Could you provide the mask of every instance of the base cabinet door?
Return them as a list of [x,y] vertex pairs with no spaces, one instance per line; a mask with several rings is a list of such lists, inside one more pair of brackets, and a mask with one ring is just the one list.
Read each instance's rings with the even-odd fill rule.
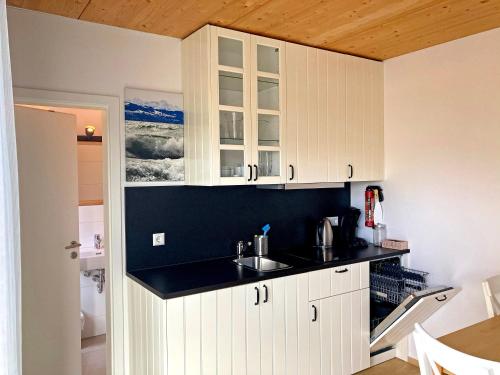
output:
[[274,298],[273,293],[275,280],[268,280],[268,281],[260,283],[262,298],[260,306],[260,338],[261,360],[261,375],[273,375],[273,341],[274,337],[273,326],[273,310]]
[[355,373],[370,367],[370,292],[369,288],[365,288],[352,293],[351,310],[352,343],[351,364],[352,372]]
[[247,354],[246,363],[246,374],[275,375],[287,375],[286,368],[286,325],[285,302],[285,278],[276,278],[278,279],[269,280],[256,284],[251,284],[247,287],[246,320],[246,350]]
[[246,286],[246,344],[247,366],[247,373],[252,374],[260,375],[261,371],[261,349],[260,342],[261,344],[260,331],[260,311],[261,295],[259,283],[254,284],[250,284]]
[[[266,305],[266,309],[273,313],[271,317],[269,313],[260,320],[267,323],[261,325],[261,332],[267,329],[271,329],[272,335],[271,345],[272,347],[272,367],[267,361],[264,367],[264,355],[262,358],[262,373],[274,375],[287,375],[286,368],[286,321],[285,298],[285,285],[286,278],[278,278],[272,280],[272,288],[270,292],[269,302],[271,303],[270,308]],[[265,310],[263,305],[261,312]]]
[[369,344],[369,288],[356,291],[314,301],[309,303],[310,312],[309,349],[310,364],[309,369],[309,374],[334,375],[348,375],[353,374],[369,367],[370,363]]
[[[314,301],[309,304],[310,317],[309,342],[309,374],[321,374],[321,330],[320,323],[322,319],[324,319],[322,312],[320,308],[321,301],[325,302],[331,298],[327,298],[323,300]],[[330,332],[325,333],[330,335]]]

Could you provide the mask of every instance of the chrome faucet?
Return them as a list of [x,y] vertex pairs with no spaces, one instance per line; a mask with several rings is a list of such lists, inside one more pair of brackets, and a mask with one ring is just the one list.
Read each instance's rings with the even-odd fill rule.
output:
[[242,258],[246,250],[248,245],[243,241],[238,241],[237,246],[237,256],[238,258]]

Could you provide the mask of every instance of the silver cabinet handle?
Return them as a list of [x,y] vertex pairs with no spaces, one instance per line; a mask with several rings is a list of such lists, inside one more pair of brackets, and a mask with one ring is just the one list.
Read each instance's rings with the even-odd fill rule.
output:
[[83,246],[77,241],[71,241],[70,245],[66,246],[65,245],[65,249],[70,249],[77,248]]

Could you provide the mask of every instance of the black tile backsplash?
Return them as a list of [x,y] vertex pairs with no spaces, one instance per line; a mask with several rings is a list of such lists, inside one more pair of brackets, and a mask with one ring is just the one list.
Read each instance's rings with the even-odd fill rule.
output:
[[[347,183],[345,188],[304,190],[267,190],[249,186],[207,187],[176,186],[170,187],[126,187],[125,192],[126,222],[126,259],[128,271],[196,261],[212,258],[235,255],[237,240],[251,240],[254,234],[260,234],[262,225],[268,223],[272,226],[269,235],[269,247],[270,251],[314,244],[314,228],[320,217],[340,215],[350,206],[350,187]],[[152,233],[165,232],[166,246],[152,247]]]

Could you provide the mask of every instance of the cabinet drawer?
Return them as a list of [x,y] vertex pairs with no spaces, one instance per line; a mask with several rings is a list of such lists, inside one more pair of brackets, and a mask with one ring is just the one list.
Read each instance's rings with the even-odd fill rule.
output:
[[369,262],[363,262],[349,265],[336,267],[331,270],[331,285],[330,287],[332,296],[342,294],[361,289],[368,288],[369,286]]
[[309,273],[309,301],[330,297],[331,295],[331,269],[322,269],[324,270],[314,271]]
[[312,301],[346,293],[357,290],[364,289],[369,287],[369,262],[363,262],[349,265],[336,267],[312,272],[309,273],[309,301]]

